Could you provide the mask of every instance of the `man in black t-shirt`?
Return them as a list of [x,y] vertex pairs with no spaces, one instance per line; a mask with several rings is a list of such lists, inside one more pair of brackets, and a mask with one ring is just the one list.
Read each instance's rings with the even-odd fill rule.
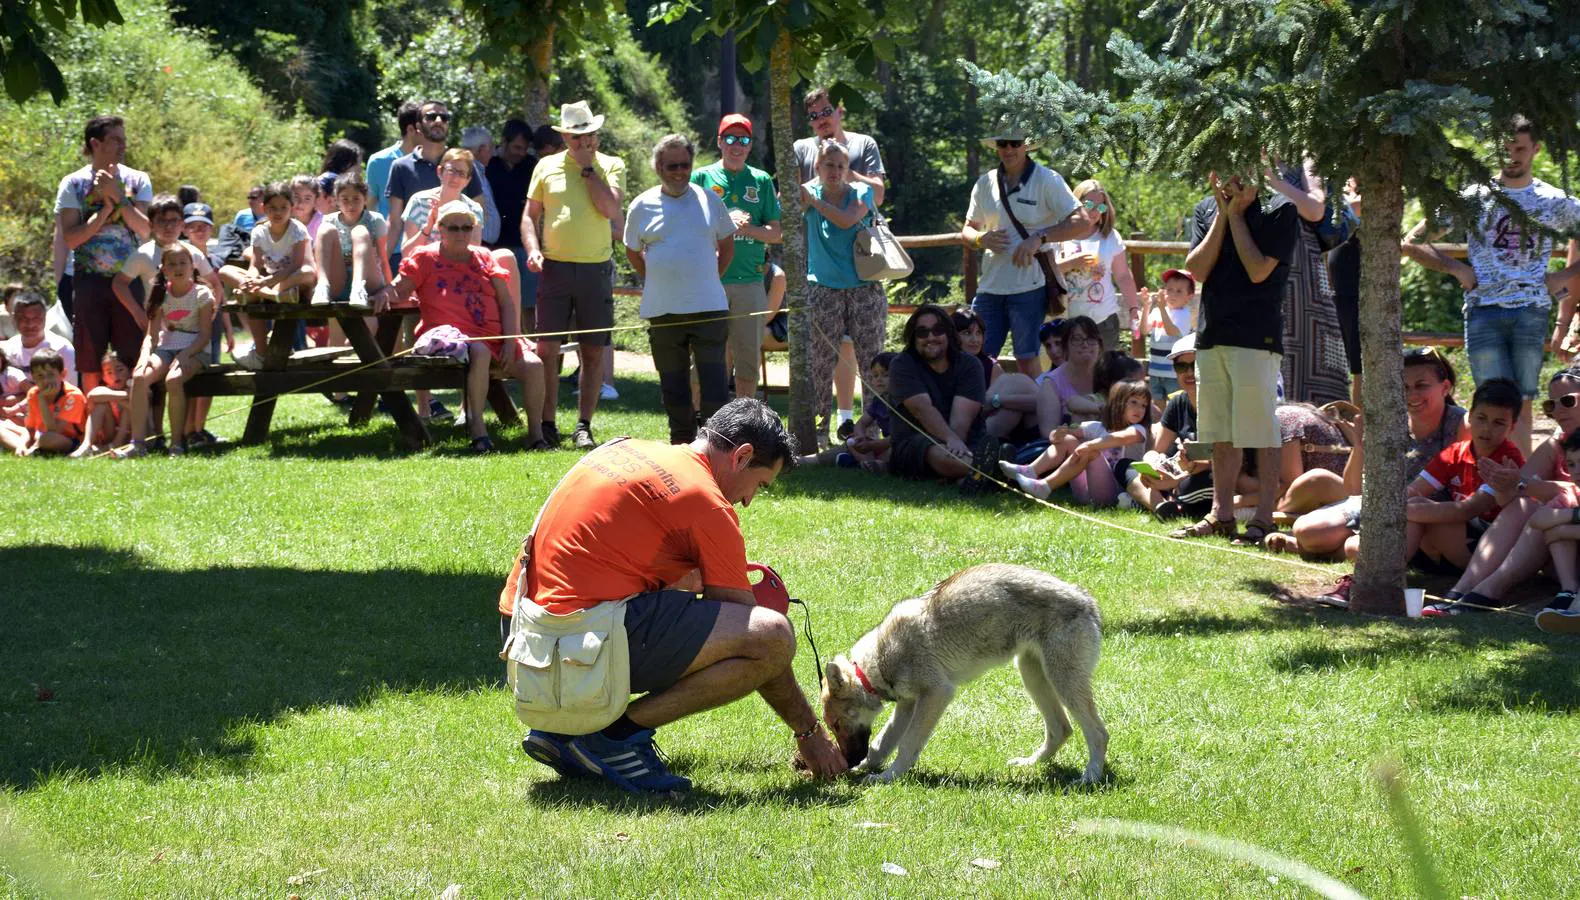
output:
[[[1198,207],[1193,246],[1187,257],[1187,270],[1202,284],[1201,321],[1197,334],[1198,425],[1200,441],[1213,444],[1213,471],[1239,472],[1244,449],[1257,450],[1258,471],[1276,472],[1281,438],[1275,414],[1282,348],[1282,308],[1284,287],[1299,238],[1300,219],[1293,205],[1280,196],[1263,205],[1257,181],[1236,175],[1221,185],[1215,172],[1211,177],[1211,223],[1204,223],[1207,202]],[[1215,482],[1213,511],[1195,524],[1172,533],[1177,537],[1198,537],[1215,533],[1234,538],[1233,478]],[[1256,543],[1277,529],[1271,520],[1276,491],[1261,491],[1255,518],[1247,526],[1243,542]]]
[[[985,434],[980,414],[986,391],[982,369],[977,359],[960,349],[958,335],[946,311],[930,304],[919,306],[904,326],[905,349],[891,362],[889,396],[893,402],[890,472],[909,478],[964,478],[976,472],[995,471],[1000,442]],[[984,481],[980,475],[966,484]]]

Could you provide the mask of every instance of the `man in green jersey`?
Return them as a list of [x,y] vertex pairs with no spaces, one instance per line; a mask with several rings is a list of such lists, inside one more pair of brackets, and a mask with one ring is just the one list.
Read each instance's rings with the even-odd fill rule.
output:
[[765,289],[766,245],[782,242],[781,209],[771,175],[746,163],[753,147],[752,121],[742,114],[728,114],[721,121],[716,136],[721,161],[693,172],[692,182],[718,195],[724,202],[736,227],[734,257],[721,278],[729,303],[731,318],[728,344],[735,371],[736,397],[754,397],[758,384],[758,364],[765,322],[763,316],[745,317],[747,313],[763,313],[768,308]]

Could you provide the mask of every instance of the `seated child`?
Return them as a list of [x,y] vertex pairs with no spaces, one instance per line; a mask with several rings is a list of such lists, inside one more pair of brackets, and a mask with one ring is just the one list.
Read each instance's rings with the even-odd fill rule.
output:
[[214,297],[207,287],[195,282],[192,254],[183,244],[165,249],[161,261],[160,274],[149,300],[149,325],[134,377],[130,413],[130,443],[114,452],[118,459],[146,456],[145,438],[149,422],[149,396],[154,383],[164,382],[171,430],[169,456],[183,456],[187,448],[185,381],[208,364],[209,341],[213,324]]
[[1543,533],[1560,589],[1539,615],[1536,620],[1540,630],[1561,633],[1580,633],[1580,609],[1574,602],[1580,587],[1580,485],[1576,481],[1580,476],[1580,429],[1575,429],[1561,439],[1560,444],[1568,479],[1555,498],[1533,513],[1527,522],[1527,528]]
[[[240,303],[274,302],[298,303],[300,289],[313,286],[316,275],[311,259],[310,240],[306,226],[292,218],[292,198],[290,184],[277,182],[266,186],[263,193],[265,220],[258,223],[251,231],[249,267],[244,270],[234,266],[221,268],[220,278],[236,292]],[[254,340],[254,347],[235,361],[254,370],[262,365],[261,348],[265,346],[268,338],[268,321],[258,318],[249,318],[247,324]],[[286,327],[294,327],[294,323],[286,323]]]
[[[1405,555],[1412,567],[1429,574],[1459,573],[1467,566],[1474,545],[1501,510],[1491,486],[1484,484],[1477,463],[1486,459],[1523,466],[1525,456],[1507,439],[1524,403],[1517,385],[1511,379],[1497,378],[1484,381],[1475,391],[1467,420],[1472,437],[1449,445],[1431,460],[1407,489]],[[1468,602],[1479,603],[1473,593],[1464,595]],[[1433,499],[1446,494],[1447,499]]]
[[836,445],[818,454],[801,456],[800,465],[835,464],[841,467],[859,467],[876,474],[886,473],[889,456],[891,425],[893,413],[886,399],[889,386],[889,368],[897,353],[890,351],[884,351],[875,356],[863,388],[863,415],[855,424],[851,434],[842,445]]
[[[1035,497],[1046,499],[1058,488],[1070,483],[1078,503],[1105,507],[1115,503],[1131,462],[1141,459],[1150,435],[1152,406],[1150,390],[1143,380],[1118,381],[1110,389],[1101,422],[1086,422],[1078,429],[1060,429],[1056,434],[1060,439],[1029,467],[1002,460],[999,467],[1023,490]],[[1051,466],[1057,466],[1049,476],[1039,478],[1038,474]]]
[[1195,293],[1195,280],[1187,272],[1177,269],[1169,269],[1163,273],[1163,287],[1158,294],[1142,290],[1144,315],[1149,334],[1149,382],[1155,400],[1160,404],[1166,403],[1170,395],[1181,389],[1172,367],[1170,353],[1176,342],[1182,337],[1193,332],[1191,302]]
[[86,432],[81,446],[73,454],[74,458],[102,453],[125,444],[129,440],[131,419],[129,414],[130,394],[127,386],[132,373],[112,348],[106,353],[101,362],[101,383],[87,394],[88,412]]
[[54,349],[42,348],[33,354],[29,364],[29,372],[34,385],[27,393],[27,410],[22,426],[0,419],[0,446],[24,457],[39,453],[69,454],[81,444],[86,414],[86,401],[80,390],[66,380],[64,359]]
[[370,305],[369,297],[391,281],[386,244],[388,224],[383,216],[368,207],[369,188],[359,172],[353,171],[337,177],[333,183],[333,198],[339,208],[325,218],[332,227],[321,227],[316,237],[315,257],[319,276],[312,298],[314,305],[345,302],[352,306],[366,307]]

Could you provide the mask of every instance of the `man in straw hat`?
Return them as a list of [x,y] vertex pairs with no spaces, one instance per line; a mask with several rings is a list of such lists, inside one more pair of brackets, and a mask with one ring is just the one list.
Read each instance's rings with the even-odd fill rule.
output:
[[1088,231],[1101,215],[1082,208],[1060,174],[1029,159],[1028,152],[1039,145],[1020,131],[1005,131],[981,140],[982,145],[997,152],[1001,165],[980,177],[971,193],[962,236],[969,245],[984,252],[978,291],[971,305],[984,322],[984,353],[997,357],[1008,334],[1013,334],[1013,351],[1020,373],[1033,378],[1040,372],[1038,331],[1048,310],[1044,290],[1046,278],[1035,256],[1045,242],[1058,242]]
[[[598,133],[605,116],[593,114],[585,100],[562,105],[559,124],[553,129],[565,137],[566,151],[543,158],[533,173],[528,190],[528,204],[520,226],[529,270],[540,273],[537,325],[546,333],[537,346],[549,378],[558,371],[561,344],[574,319],[577,330],[613,327],[612,239],[622,215],[624,163],[620,158],[598,153]],[[579,416],[573,438],[576,448],[588,451],[596,446],[590,426],[599,397],[611,332],[600,330],[579,334],[580,378]],[[546,392],[543,413],[543,433],[551,445],[558,442],[556,391]]]

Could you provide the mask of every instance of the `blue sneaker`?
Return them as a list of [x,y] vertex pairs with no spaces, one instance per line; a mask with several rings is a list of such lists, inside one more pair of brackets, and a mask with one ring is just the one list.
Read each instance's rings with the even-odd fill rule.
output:
[[617,741],[598,733],[574,737],[569,743],[569,751],[579,763],[624,790],[635,793],[650,792],[664,793],[691,790],[690,780],[671,773],[664,764],[653,741],[654,730],[645,729],[622,741]]
[[522,742],[522,749],[530,758],[547,766],[563,777],[587,777],[596,774],[579,763],[569,749],[566,736],[534,729]]

